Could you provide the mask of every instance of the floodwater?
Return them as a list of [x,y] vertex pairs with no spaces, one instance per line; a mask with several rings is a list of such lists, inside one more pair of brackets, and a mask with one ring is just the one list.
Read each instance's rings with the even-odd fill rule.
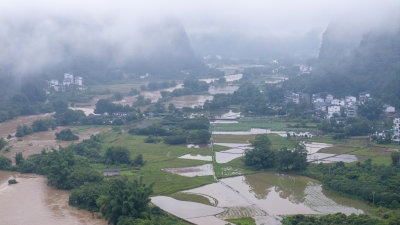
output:
[[219,78],[206,78],[202,79],[199,79],[199,81],[203,81],[207,83],[208,84],[209,84],[217,80],[219,80]]
[[215,153],[216,157],[216,162],[219,163],[226,163],[231,161],[242,156],[243,156],[244,153],[246,149],[250,149],[251,148],[250,144],[246,143],[247,144],[241,143],[214,143],[214,144],[222,146],[229,147],[230,149],[222,151],[217,152]]
[[127,105],[132,106],[132,104],[136,101],[137,97],[138,96],[125,96],[122,100],[118,101],[113,101],[114,105],[115,104]]
[[271,132],[271,131],[267,129],[255,128],[251,128],[251,130],[249,131],[213,131],[212,134],[232,135],[244,135],[261,134],[266,134]]
[[27,125],[32,125],[33,121],[50,117],[54,114],[50,113],[45,113],[47,114],[42,114],[27,116],[22,116],[15,118],[15,119],[0,123],[0,139],[1,137],[5,138],[9,135],[8,134],[14,135],[16,131],[17,126],[20,125],[24,124]]
[[234,124],[238,123],[238,121],[232,120],[216,120],[212,122],[209,123],[214,124]]
[[239,88],[239,86],[229,85],[227,86],[210,86],[208,93],[212,95],[221,94],[231,94],[238,90]]
[[174,104],[175,107],[178,108],[188,107],[193,108],[196,106],[203,106],[206,101],[209,100],[211,101],[213,98],[213,96],[209,95],[185,95],[187,96],[174,97],[173,100],[168,103],[169,104],[170,103]]
[[231,82],[236,81],[242,79],[243,75],[244,74],[236,74],[232,75],[226,75],[224,76],[226,80],[226,82]]
[[65,225],[79,225],[83,224],[90,225],[103,225],[107,224],[105,220],[97,219],[89,212],[85,210],[79,210],[76,208],[68,205],[69,192],[65,191],[57,190],[53,187],[47,186],[47,179],[43,176],[31,174],[22,174],[0,171],[0,182],[3,182],[5,176],[16,176],[17,184],[11,185],[0,186],[0,224],[15,225],[23,225],[27,224],[34,225],[52,225],[56,224]]
[[348,154],[342,154],[340,155],[336,155],[333,157],[327,157],[321,160],[320,161],[320,162],[325,163],[334,163],[342,161],[342,162],[349,163],[354,162],[359,160],[359,158],[357,156]]
[[76,110],[80,110],[84,112],[86,116],[91,115],[89,114],[94,114],[94,109],[95,111],[94,107],[69,107],[69,109]]
[[169,172],[183,176],[191,177],[200,176],[206,176],[210,175],[214,176],[214,172],[213,165],[211,164],[205,164],[203,165],[190,167],[170,168],[165,168],[162,170]]
[[224,211],[224,209],[199,203],[187,201],[183,201],[177,200],[173,198],[164,196],[157,196],[151,198],[151,202],[162,209],[174,215],[196,224],[203,225],[224,225],[227,223],[222,220],[215,217],[214,215],[218,214]]
[[276,84],[280,83],[289,79],[288,77],[285,77],[281,75],[272,75],[270,76],[269,76],[267,80],[264,82],[267,84]]
[[173,87],[160,90],[154,91],[145,91],[140,93],[146,98],[151,99],[151,102],[154,103],[158,101],[158,100],[162,98],[161,92],[164,91],[171,92],[177,89],[183,88],[183,83],[180,83]]
[[206,156],[197,154],[191,155],[193,154],[187,154],[182,156],[181,156],[178,158],[185,159],[192,159],[197,160],[208,161],[212,161],[212,156]]
[[206,195],[216,199],[218,203],[217,206],[225,208],[225,211],[216,216],[223,219],[230,218],[236,218],[245,216],[258,217],[259,221],[272,221],[279,222],[276,218],[281,215],[304,214],[327,214],[341,212],[347,214],[355,213],[359,214],[370,209],[367,205],[357,201],[343,198],[332,194],[326,195],[322,190],[321,184],[317,181],[303,176],[287,175],[269,172],[261,173],[222,179],[217,183],[207,185],[197,188],[185,191],[183,192],[192,193],[196,193]]
[[313,142],[307,143],[308,142],[304,143],[305,146],[308,153],[308,154],[312,154],[316,153],[320,150],[324,148],[333,147],[333,145],[331,144],[325,143]]
[[14,161],[15,154],[18,152],[22,152],[25,158],[30,155],[38,154],[44,149],[50,150],[52,148],[58,148],[58,146],[65,147],[72,143],[76,143],[81,141],[85,139],[89,139],[91,135],[95,135],[101,132],[109,129],[110,128],[98,127],[90,128],[86,131],[78,133],[79,140],[75,141],[61,141],[55,140],[55,133],[58,132],[68,127],[58,127],[54,130],[52,130],[41,132],[37,132],[30,135],[25,136],[21,138],[12,138],[9,142],[9,146],[12,146],[11,150],[3,154]]

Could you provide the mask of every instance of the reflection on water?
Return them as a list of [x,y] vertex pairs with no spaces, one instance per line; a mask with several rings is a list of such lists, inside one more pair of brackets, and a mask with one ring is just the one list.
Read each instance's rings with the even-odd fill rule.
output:
[[196,106],[203,106],[206,101],[208,100],[212,100],[213,98],[213,96],[205,95],[185,95],[187,96],[174,97],[172,101],[168,103],[170,103],[174,104],[175,107],[178,108],[188,107],[193,108]]
[[239,86],[211,86],[208,91],[208,93],[212,95],[221,94],[231,94],[238,90],[239,88]]
[[214,171],[213,166],[212,164],[205,164],[203,165],[190,167],[170,168],[165,168],[162,170],[169,172],[177,174],[183,176],[192,177],[199,176],[203,176],[214,175]]
[[360,202],[343,198],[333,194],[327,195],[323,192],[321,184],[317,181],[303,176],[286,175],[268,172],[221,179],[219,183],[209,185],[186,191],[192,193],[197,193],[207,195],[218,200],[218,207],[228,207],[229,209],[219,216],[225,218],[236,218],[245,212],[237,212],[241,209],[251,216],[261,216],[259,212],[261,211],[270,216],[300,214],[324,214],[341,212],[347,214],[355,213],[358,214],[369,210],[368,206]]
[[[15,174],[17,178],[18,183],[13,185],[7,185],[0,189],[0,212],[1,224],[25,225],[25,224],[36,225],[46,225],[63,224],[67,225],[74,224],[78,225],[83,224],[91,224],[106,225],[106,220],[96,219],[87,211],[77,209],[68,205],[69,192],[65,191],[57,190],[51,187],[47,186],[47,179],[43,176],[31,174]],[[0,181],[11,174],[9,172],[0,171]]]

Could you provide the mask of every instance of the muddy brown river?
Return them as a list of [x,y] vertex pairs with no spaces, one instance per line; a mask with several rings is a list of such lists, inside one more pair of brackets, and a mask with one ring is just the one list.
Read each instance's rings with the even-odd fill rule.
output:
[[[68,205],[69,191],[56,190],[55,188],[47,186],[47,179],[43,176],[32,174],[21,174],[13,172],[0,171],[0,225],[56,225],[79,225],[83,224],[92,225],[103,225],[107,224],[105,220],[96,218],[89,212],[85,210],[79,210]],[[11,177],[15,177],[18,183],[13,185],[8,185],[7,181]]]

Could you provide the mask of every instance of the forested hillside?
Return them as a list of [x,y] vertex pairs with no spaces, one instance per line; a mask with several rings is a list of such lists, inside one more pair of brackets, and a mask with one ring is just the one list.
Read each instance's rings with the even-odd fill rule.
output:
[[[324,35],[318,60],[311,75],[307,77],[299,77],[290,81],[287,85],[308,93],[325,92],[330,92],[337,96],[352,95],[358,95],[358,93],[366,91],[370,92],[375,97],[380,98],[385,102],[400,107],[400,67],[400,24],[396,28],[390,29],[371,31],[363,35],[359,44],[354,47],[354,42],[348,41],[335,42],[335,32],[342,32],[340,36],[346,36],[346,32],[340,31],[340,29],[332,30],[328,28]],[[351,35],[351,30],[347,32],[350,40],[355,37]]]

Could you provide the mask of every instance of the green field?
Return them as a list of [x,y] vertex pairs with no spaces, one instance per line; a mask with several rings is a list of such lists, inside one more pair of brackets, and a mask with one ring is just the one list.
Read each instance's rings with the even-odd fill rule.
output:
[[[132,159],[141,153],[146,163],[140,170],[135,170],[131,168],[123,167],[112,167],[122,169],[122,174],[132,178],[138,178],[143,177],[143,182],[147,184],[154,183],[154,195],[168,195],[180,191],[190,189],[207,184],[215,182],[214,178],[211,176],[187,177],[170,173],[162,170],[164,168],[169,168],[195,166],[210,163],[205,161],[186,159],[179,159],[178,157],[189,153],[207,155],[212,155],[211,151],[196,149],[191,149],[181,146],[174,146],[161,143],[154,144],[144,143],[145,136],[133,136],[127,133],[117,133],[113,131],[110,131],[104,135],[105,148],[102,150],[105,151],[106,146],[122,146],[127,148],[130,150]],[[94,167],[100,170],[105,168],[105,165],[95,164]]]
[[247,131],[253,128],[260,128],[269,129],[275,131],[316,131],[316,124],[312,123],[307,123],[308,128],[292,128],[287,125],[293,125],[297,123],[283,121],[273,118],[243,118],[239,119],[238,123],[224,124],[213,124],[213,131]]
[[178,192],[179,193],[174,193],[168,196],[175,199],[183,201],[187,201],[196,202],[208,205],[214,206],[215,205],[211,203],[209,199],[201,195],[188,193]]
[[233,223],[237,225],[256,225],[255,219],[250,217],[245,217],[247,218],[242,218],[230,219],[226,219],[226,221]]
[[108,90],[112,92],[116,92],[127,93],[133,88],[134,89],[140,89],[140,86],[146,83],[142,82],[138,82],[136,83],[132,83],[116,84],[98,85],[90,86],[90,89],[93,90],[100,92]]

